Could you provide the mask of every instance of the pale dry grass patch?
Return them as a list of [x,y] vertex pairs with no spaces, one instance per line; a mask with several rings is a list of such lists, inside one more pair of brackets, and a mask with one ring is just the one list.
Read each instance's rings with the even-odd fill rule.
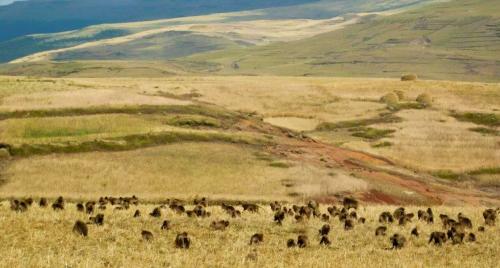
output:
[[[284,181],[299,185],[312,185],[316,191],[306,192],[303,194],[324,193],[318,182],[329,183],[329,192],[355,190],[364,185],[363,181],[353,178],[351,181],[340,176],[337,184],[336,178],[328,175],[330,169],[320,168],[304,163],[292,162],[290,167],[272,167],[269,160],[260,160],[256,155],[260,150],[249,146],[218,143],[194,143],[182,142],[165,146],[121,152],[100,152],[38,156],[15,160],[2,171],[2,178],[7,181],[0,189],[0,196],[15,196],[31,194],[38,196],[54,196],[63,195],[75,198],[83,197],[92,198],[105,194],[120,195],[137,194],[150,199],[160,198],[167,195],[186,197],[197,195],[207,195],[230,199],[264,199],[268,197],[288,199],[288,194],[295,189],[284,187]],[[303,189],[298,189],[300,194]]]
[[264,121],[273,125],[298,131],[309,131],[314,130],[319,123],[321,121],[314,119],[303,118],[295,117],[269,117],[264,119]]
[[69,108],[90,107],[101,106],[105,105],[110,106],[141,105],[187,105],[192,103],[187,101],[166,98],[162,97],[141,95],[141,94],[116,90],[102,89],[87,89],[85,90],[60,91],[13,95],[4,98],[0,109],[9,111],[20,110],[46,109]]
[[[78,237],[70,231],[76,219],[85,219],[89,216],[76,211],[74,204],[67,204],[65,211],[58,212],[33,206],[26,213],[18,214],[10,211],[6,201],[0,207],[0,226],[5,232],[0,238],[0,249],[2,253],[2,267],[24,267],[28,266],[45,267],[63,266],[82,267],[164,266],[181,267],[366,267],[368,263],[370,267],[495,267],[499,260],[500,229],[496,227],[487,228],[485,233],[476,232],[477,226],[482,222],[481,211],[485,208],[469,207],[433,207],[435,214],[446,213],[454,218],[459,211],[472,219],[478,242],[453,245],[448,243],[440,248],[427,243],[430,232],[442,230],[440,222],[430,225],[414,221],[405,227],[389,225],[386,237],[374,237],[375,228],[380,225],[377,221],[378,215],[385,210],[393,211],[395,207],[371,206],[359,208],[358,215],[368,218],[365,225],[357,224],[354,229],[346,232],[337,218],[330,221],[332,229],[329,236],[333,244],[328,247],[319,246],[318,230],[324,223],[317,218],[298,224],[288,217],[281,227],[272,222],[272,213],[267,205],[257,214],[243,213],[242,218],[232,219],[218,207],[207,207],[212,214],[210,218],[199,219],[176,215],[169,209],[163,210],[162,218],[153,218],[147,215],[155,206],[144,205],[121,211],[105,210],[105,226],[89,226],[89,237]],[[286,249],[286,239],[297,237],[301,232],[309,235],[310,245],[304,249]],[[187,231],[192,241],[191,249],[186,250],[176,249],[173,242],[177,233]],[[397,232],[407,237],[407,245],[402,250],[390,250],[389,236]],[[215,231],[209,228],[210,222],[217,219],[229,219],[230,225],[226,231]],[[251,235],[258,232],[264,233],[264,243],[257,246],[248,246]],[[150,230],[154,236],[153,242],[141,241],[140,230]],[[172,230],[160,231],[160,225],[165,218],[172,222]],[[416,225],[419,229],[421,236],[416,238],[409,235],[411,229]],[[143,216],[139,218],[132,217],[136,208],[141,210]],[[408,207],[409,211],[416,213],[418,207]],[[321,210],[326,211],[324,205]]]
[[491,167],[498,166],[500,162],[500,149],[499,138],[494,136],[487,136],[468,130],[475,124],[460,122],[437,111],[418,110],[408,110],[397,113],[403,118],[403,122],[384,126],[397,129],[397,131],[393,134],[394,138],[388,138],[394,145],[377,150],[373,149],[363,148],[366,150],[374,150],[381,154],[392,158],[405,165],[427,170],[439,170],[448,169],[460,172],[477,169],[484,167]]

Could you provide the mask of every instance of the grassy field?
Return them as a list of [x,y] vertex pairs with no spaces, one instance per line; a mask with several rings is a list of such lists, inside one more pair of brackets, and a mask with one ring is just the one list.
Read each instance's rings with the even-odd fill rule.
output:
[[[254,130],[245,134],[237,118],[242,115],[250,115],[267,123],[291,130],[330,144],[385,157],[401,166],[417,171],[441,175],[446,178],[460,178],[487,186],[498,186],[499,140],[497,133],[500,107],[497,84],[425,81],[404,82],[388,79],[313,78],[267,77],[235,77],[178,76],[170,78],[45,79],[4,77],[0,81],[4,86],[1,91],[0,111],[4,111],[0,134],[2,141],[15,145],[19,155],[47,153],[51,150],[66,151],[60,148],[66,143],[74,144],[67,151],[88,152],[95,150],[109,150],[108,139],[122,150],[169,143],[176,140],[229,141],[236,130],[243,134],[240,140],[257,139],[272,141]],[[431,107],[414,109],[415,99],[422,94],[429,94],[433,102]],[[402,98],[395,104],[388,104],[380,101],[381,96],[396,91]],[[148,133],[157,133],[154,138],[147,137]],[[233,114],[227,111],[238,111],[241,115]],[[262,144],[259,140],[250,144]],[[197,108],[198,103],[205,105]]]
[[184,198],[200,195],[204,195],[219,199],[235,200],[239,199],[258,200],[266,200],[270,198],[291,199],[291,193],[307,196],[352,190],[365,189],[368,185],[363,181],[342,173],[332,175],[330,169],[305,163],[287,161],[272,155],[265,154],[257,147],[211,142],[204,143],[196,142],[182,142],[169,145],[124,152],[96,152],[66,155],[52,155],[32,157],[16,161],[10,165],[0,174],[5,181],[0,190],[0,196],[20,196],[31,195],[56,197],[61,194],[71,198],[96,198],[102,195],[126,195],[139,194],[150,201],[168,196]]
[[[483,222],[481,212],[484,208],[474,207],[432,207],[436,216],[443,212],[454,218],[459,211],[472,220],[473,229],[466,231],[475,233],[477,241],[454,245],[448,242],[442,246],[427,244],[431,231],[443,231],[440,220],[433,224],[427,224],[416,219],[404,226],[388,224],[387,236],[375,237],[375,229],[379,226],[378,215],[383,211],[394,211],[394,206],[364,206],[358,209],[358,216],[367,218],[366,224],[356,223],[353,230],[345,231],[338,218],[329,219],[331,230],[329,236],[332,245],[320,247],[318,231],[325,222],[315,217],[298,224],[288,216],[281,227],[273,222],[273,214],[268,205],[263,205],[257,214],[242,212],[241,218],[232,218],[218,206],[207,207],[212,214],[209,218],[190,218],[185,215],[178,215],[168,208],[163,210],[161,218],[153,218],[147,214],[156,206],[150,205],[131,206],[130,210],[115,210],[109,204],[107,209],[99,212],[104,214],[104,226],[89,225],[89,237],[81,237],[71,232],[76,219],[86,220],[89,215],[76,211],[75,204],[67,203],[65,211],[55,212],[50,208],[30,207],[26,213],[17,213],[10,211],[8,202],[2,202],[0,208],[0,228],[7,231],[0,238],[2,254],[2,266],[9,267],[27,266],[46,267],[62,266],[83,267],[161,266],[182,267],[216,266],[221,267],[328,267],[335,265],[342,267],[363,267],[369,262],[371,267],[397,266],[402,267],[495,267],[499,260],[500,227],[487,227],[485,233],[476,231]],[[305,248],[286,248],[286,241],[291,238],[296,239],[301,233],[309,236],[309,245]],[[390,250],[389,236],[398,232],[407,238],[406,246],[399,250]],[[186,231],[192,241],[189,249],[176,249],[174,243],[175,235]],[[210,229],[211,221],[226,219],[231,223],[224,232]],[[264,242],[259,245],[249,245],[250,237],[255,233],[264,233]],[[141,230],[147,230],[153,233],[154,239],[148,242],[141,238]],[[164,219],[171,221],[171,230],[159,230]],[[416,226],[421,236],[411,236],[410,232]],[[139,218],[131,217],[137,208],[143,213]],[[416,213],[420,207],[407,207],[407,212]],[[326,206],[319,209],[326,214]]]
[[[370,77],[398,77],[405,73],[416,73],[426,79],[445,80],[489,81],[498,82],[499,72],[498,62],[499,38],[497,33],[499,26],[499,7],[486,0],[457,0],[453,1],[442,1],[389,16],[372,17],[339,30],[284,44],[272,44],[268,46],[210,52],[192,55],[188,60],[215,63],[222,65],[220,73],[232,74],[315,76]],[[232,62],[238,62],[239,69],[231,68]]]

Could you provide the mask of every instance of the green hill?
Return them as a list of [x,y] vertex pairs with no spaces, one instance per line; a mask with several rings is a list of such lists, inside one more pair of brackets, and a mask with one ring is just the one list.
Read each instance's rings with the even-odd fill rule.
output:
[[[302,40],[259,47],[195,55],[188,60],[220,64],[222,73],[298,75],[398,77],[403,73],[418,73],[422,78],[435,79],[486,81],[500,81],[500,5],[494,5],[488,0],[456,0],[426,6],[390,16],[379,16],[367,18],[360,22],[340,30]],[[231,68],[237,61],[239,69]]]
[[[81,29],[65,32],[27,35],[4,41],[0,37],[0,62],[6,62],[32,54],[43,51],[72,47],[95,41],[126,36],[152,30],[158,30],[163,28],[194,24],[210,28],[217,27],[213,24],[221,24],[225,25],[245,22],[248,29],[253,22],[268,20],[276,21],[308,19],[327,19],[348,13],[369,12],[379,11],[409,6],[423,2],[427,2],[429,0],[398,0],[382,1],[360,0],[319,0],[315,1],[305,0],[271,1],[258,1],[250,5],[248,0],[237,1],[241,7],[237,8],[226,7],[216,10],[217,4],[212,8],[205,8],[214,12],[221,12],[229,10],[244,10],[240,12],[225,13],[190,17],[182,17],[167,19],[126,23],[105,24],[89,26]],[[99,48],[92,48],[90,52],[85,49],[55,58],[62,59],[100,59],[104,54],[107,59],[143,59],[152,57],[139,55],[133,51],[121,51],[129,56],[124,57],[121,53],[113,54],[106,45]],[[229,35],[235,31],[229,27],[220,31],[226,36],[217,36],[219,40],[214,40],[212,35],[207,38],[199,38],[200,31],[187,29],[181,29],[198,35],[189,39],[195,39],[196,44],[191,43],[190,47],[206,47],[202,49],[190,50],[194,52],[203,52],[210,48],[209,50],[228,48],[234,48],[233,44],[228,46],[220,44],[234,43]],[[168,59],[179,53],[164,53],[165,49],[159,49],[156,42],[152,42],[152,50],[158,52],[152,58],[157,59]],[[140,47],[142,51],[147,50],[146,46],[148,41],[123,46],[119,49],[133,49]],[[159,40],[165,40],[166,36],[157,35],[149,38]],[[11,31],[16,27],[3,24],[1,18],[0,25],[6,25],[5,29]],[[173,17],[174,11],[164,14],[164,18]],[[209,44],[217,43],[217,45],[203,46],[207,40]],[[180,5],[178,12],[182,12],[184,5]],[[164,47],[172,48],[172,40],[170,44]],[[152,55],[152,51],[147,51],[146,55]],[[0,18],[2,17],[2,8],[0,8]],[[262,8],[257,10],[248,10],[252,8]],[[219,3],[232,2],[224,0]],[[280,33],[275,29],[273,34]],[[194,1],[186,1],[187,5]],[[192,14],[198,14],[194,10]],[[23,17],[17,19],[22,21]],[[249,44],[243,44],[244,47]]]

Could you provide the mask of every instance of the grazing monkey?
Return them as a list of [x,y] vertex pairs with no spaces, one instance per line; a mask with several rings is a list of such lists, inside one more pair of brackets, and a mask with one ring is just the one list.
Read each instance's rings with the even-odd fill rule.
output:
[[82,212],[84,212],[85,209],[82,203],[77,203],[79,204],[76,204],[77,211]]
[[274,216],[274,223],[275,221],[278,225],[282,225],[282,223],[283,219],[284,221],[285,215],[284,211],[279,210],[279,211],[276,212]]
[[392,245],[392,249],[399,249],[403,248],[406,242],[406,238],[404,236],[397,233],[390,237],[390,240]]
[[89,214],[93,214],[94,210],[95,202],[91,201],[87,202],[85,205],[86,213]]
[[348,211],[350,208],[357,209],[359,204],[357,200],[351,197],[345,197],[343,200],[343,205]]
[[154,237],[152,233],[151,232],[146,230],[142,230],[141,235],[143,240],[146,241],[152,241]]
[[161,217],[161,212],[160,208],[156,207],[157,208],[154,208],[152,212],[149,215],[153,217],[157,217],[155,218]]
[[39,202],[39,207],[43,207],[41,208],[47,207],[48,203],[47,199],[45,198],[41,198]]
[[324,224],[319,231],[319,234],[322,236],[328,235],[330,231],[331,228],[329,224]]
[[253,213],[257,213],[259,210],[259,206],[255,204],[244,203],[246,204],[242,204],[243,209],[244,211],[248,211]]
[[352,220],[350,219],[346,219],[344,223],[344,230],[352,230],[354,228],[354,224]]
[[88,228],[86,224],[82,221],[78,220],[79,221],[76,221],[73,227],[73,232],[78,235],[84,236],[84,237],[88,236]]
[[308,237],[305,235],[299,235],[297,240],[297,244],[299,248],[303,248],[307,247],[308,243]]
[[385,226],[380,226],[376,228],[375,232],[375,236],[384,236],[386,235],[387,227]]
[[331,245],[331,243],[328,237],[329,236],[324,235],[322,237],[321,236],[320,245],[324,245],[327,246]]
[[170,225],[170,221],[166,220],[164,220],[161,226],[161,230],[170,230],[171,226]]
[[257,245],[262,243],[263,241],[264,235],[261,233],[256,233],[253,235],[252,236],[250,240],[250,245]]
[[217,230],[224,231],[229,225],[229,221],[223,220],[219,220],[221,221],[212,221],[211,226],[212,229]]
[[440,246],[444,243],[446,242],[447,238],[446,239],[446,234],[443,232],[432,232],[429,239],[428,243],[434,242],[433,243],[436,245]]
[[141,214],[140,210],[137,209],[134,214],[133,217],[136,218],[141,216]]
[[62,196],[60,196],[52,205],[53,210],[57,211],[58,210],[64,210],[64,206],[65,204],[64,200]]
[[473,228],[472,223],[472,222],[469,218],[465,217],[464,217],[462,213],[459,213],[458,216],[458,220],[459,224],[460,224],[466,228],[471,229]]
[[411,234],[413,236],[418,237],[419,235],[419,233],[417,227],[416,227],[412,229]]
[[391,213],[386,211],[387,212],[382,212],[379,217],[379,223],[393,223],[394,219]]
[[94,217],[90,217],[89,220],[94,224],[101,226],[104,224],[104,215],[102,214],[98,214]]
[[185,232],[178,234],[175,240],[175,242],[176,248],[189,249],[191,241],[186,232]]
[[470,242],[474,242],[476,241],[476,237],[474,233],[469,233],[467,237],[467,240],[465,241]]

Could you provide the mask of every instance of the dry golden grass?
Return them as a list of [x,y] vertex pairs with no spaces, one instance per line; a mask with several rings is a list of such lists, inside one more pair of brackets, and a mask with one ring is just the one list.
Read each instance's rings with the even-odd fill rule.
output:
[[[379,126],[397,130],[390,139],[394,146],[371,148],[372,143],[362,139],[354,138],[348,133],[327,132],[309,134],[315,137],[320,137],[325,141],[382,155],[412,168],[425,170],[448,169],[461,171],[486,167],[497,166],[500,161],[498,136],[484,135],[467,130],[475,125],[457,121],[448,115],[450,110],[496,113],[500,110],[500,84],[435,81],[422,81],[404,82],[394,79],[311,78],[291,77],[219,77],[197,76],[193,77],[152,78],[58,79],[40,83],[54,85],[44,90],[38,90],[36,80],[25,78],[16,79],[5,77],[0,79],[4,83],[10,85],[2,91],[3,98],[0,106],[1,110],[73,107],[86,107],[98,105],[155,104],[185,104],[189,102],[155,96],[159,91],[177,95],[189,93],[196,93],[202,95],[195,100],[212,103],[233,110],[255,112],[265,118],[267,122],[283,127],[301,131],[309,131],[322,122],[336,122],[377,117],[382,112],[387,112],[385,104],[378,102],[381,96],[391,92],[400,91],[404,93],[406,100],[415,100],[419,94],[427,93],[434,99],[433,107],[426,110],[407,110],[396,113],[405,120],[401,123]],[[78,85],[63,91],[61,85]]]
[[441,170],[446,169],[458,171],[465,171],[477,169],[484,167],[492,167],[500,165],[500,139],[494,136],[484,135],[469,130],[475,124],[469,123],[459,122],[436,111],[429,111],[425,110],[413,111],[407,110],[397,114],[403,118],[403,122],[394,124],[390,126],[386,125],[381,127],[390,127],[398,130],[394,133],[394,138],[388,138],[394,145],[380,150],[380,154],[393,158],[407,166],[430,170]]
[[74,198],[95,198],[101,195],[126,195],[137,194],[148,199],[155,199],[169,196],[191,197],[197,195],[208,195],[222,199],[252,199],[265,200],[270,198],[289,199],[289,193],[296,193],[307,196],[362,189],[367,187],[366,183],[341,172],[335,175],[329,175],[333,169],[322,168],[299,162],[290,162],[288,167],[275,167],[270,164],[280,160],[272,156],[263,155],[258,149],[247,146],[218,143],[179,143],[170,145],[124,152],[100,152],[39,156],[15,160],[4,169],[0,175],[6,182],[0,189],[0,197],[29,195],[54,197],[61,194]]
[[432,110],[405,110],[395,114],[403,119],[401,123],[379,124],[373,126],[379,129],[392,129],[396,130],[390,137],[382,140],[392,142],[391,146],[376,148],[371,147],[372,142],[365,141],[352,137],[350,132],[345,131],[329,133],[325,132],[318,133],[314,136],[323,140],[341,144],[347,147],[388,157],[401,164],[415,169],[432,171],[441,170],[451,170],[462,172],[488,167],[498,166],[500,162],[500,145],[498,136],[484,135],[468,130],[475,124],[461,122],[438,111]]
[[[500,227],[488,227],[485,233],[477,233],[477,227],[482,224],[482,207],[433,207],[435,214],[445,213],[453,217],[461,211],[473,221],[477,242],[451,246],[450,242],[440,247],[428,244],[429,234],[433,231],[443,231],[440,222],[430,225],[415,221],[404,227],[389,225],[386,237],[374,237],[375,228],[380,225],[377,221],[379,213],[386,210],[393,211],[396,207],[378,206],[361,207],[358,211],[359,215],[367,218],[366,225],[357,224],[353,230],[345,232],[337,217],[329,222],[332,228],[329,237],[333,244],[329,247],[319,246],[318,229],[325,223],[316,218],[297,225],[290,217],[286,219],[281,227],[272,222],[272,213],[267,205],[259,214],[243,213],[241,218],[232,219],[218,207],[207,207],[212,214],[209,218],[200,219],[177,215],[169,209],[163,210],[161,219],[148,216],[154,205],[138,205],[143,215],[139,218],[132,217],[136,207],[132,206],[129,210],[114,210],[109,206],[105,211],[104,226],[89,226],[89,237],[76,236],[71,230],[76,219],[86,220],[89,215],[77,212],[74,204],[66,204],[65,211],[55,212],[50,208],[42,209],[35,205],[23,214],[10,211],[8,202],[3,202],[0,208],[0,228],[4,231],[0,237],[0,247],[3,267],[165,267],[363,267],[496,267],[499,262]],[[306,249],[288,249],[285,241],[302,233],[309,235],[310,244]],[[189,250],[176,249],[174,245],[175,234],[187,231],[192,243]],[[406,246],[400,250],[390,250],[389,236],[395,233],[403,234],[408,240]],[[226,231],[213,231],[209,226],[212,220],[229,219],[230,225]],[[251,235],[258,232],[264,233],[264,243],[255,247],[248,245]],[[151,242],[142,241],[140,234],[143,229],[153,232],[154,238]],[[159,230],[163,219],[171,220],[172,229],[168,231]],[[410,237],[410,230],[417,225],[421,237]],[[418,207],[406,207],[410,211],[416,213]]]
[[3,98],[3,103],[1,109],[10,111],[15,110],[43,109],[66,108],[73,108],[84,107],[101,106],[105,105],[110,106],[143,105],[186,105],[192,103],[188,101],[179,100],[153,96],[147,96],[136,93],[126,92],[117,90],[101,89],[89,89],[85,90],[64,91],[50,92],[44,92],[28,94],[23,94],[15,95]]
[[[499,136],[488,136],[467,130],[474,124],[457,121],[449,115],[449,109],[495,113],[500,109],[498,84],[419,81],[406,83],[385,79],[364,79],[253,77],[176,77],[167,79],[58,79],[48,82],[25,78],[0,78],[5,87],[0,89],[0,110],[21,110],[78,107],[92,107],[98,105],[183,104],[187,102],[157,96],[159,91],[175,94],[197,93],[202,95],[192,100],[213,103],[228,109],[255,112],[268,122],[284,127],[301,131],[323,140],[385,156],[410,167],[426,170],[450,169],[459,171],[499,165]],[[500,261],[500,227],[487,228],[487,233],[476,233],[477,228],[482,222],[481,207],[435,207],[435,214],[446,213],[455,217],[458,212],[463,212],[473,220],[478,242],[438,247],[426,244],[430,232],[441,230],[440,224],[428,225],[415,221],[406,227],[389,226],[388,235],[398,232],[409,238],[407,246],[399,251],[388,250],[389,237],[375,238],[374,230],[379,224],[376,220],[379,212],[395,207],[375,206],[362,207],[358,213],[369,220],[365,225],[357,225],[353,231],[345,232],[337,219],[332,220],[331,247],[318,246],[317,231],[323,223],[317,218],[298,225],[288,218],[281,227],[272,223],[272,213],[267,207],[258,214],[243,213],[243,218],[232,219],[229,229],[223,232],[210,230],[211,220],[229,218],[218,206],[208,208],[213,214],[209,219],[192,219],[164,210],[162,219],[155,219],[147,215],[154,205],[139,205],[144,217],[137,219],[132,218],[134,209],[122,211],[106,209],[104,227],[90,226],[90,235],[86,238],[78,237],[70,231],[75,221],[89,216],[77,212],[73,203],[62,213],[33,206],[26,213],[18,214],[10,211],[8,201],[0,204],[0,229],[5,231],[0,236],[1,267],[141,267],[146,266],[195,267],[199,266],[220,267],[367,267],[496,267]],[[174,144],[120,152],[97,152],[18,157],[0,163],[0,198],[29,196],[54,198],[61,195],[71,199],[95,199],[103,195],[124,196],[137,195],[145,200],[156,201],[171,197],[190,199],[196,196],[207,196],[213,199],[250,200],[304,200],[311,196],[328,196],[336,193],[375,190],[415,202],[419,197],[404,186],[381,180],[367,182],[337,168],[326,167],[306,161],[292,161],[264,152],[260,146],[210,142],[178,142]],[[255,137],[260,134],[216,129],[211,130],[179,128],[165,125],[170,115],[92,115],[86,116],[7,119],[0,122],[0,142],[37,144],[42,143],[74,142],[158,131],[171,131]],[[391,141],[392,147],[371,148],[373,141],[353,137],[348,130],[308,132],[319,123],[372,118],[388,110],[378,101],[382,95],[402,89],[407,99],[415,99],[419,94],[428,93],[435,99],[432,108],[424,110],[403,110],[395,113],[404,120],[398,123],[375,125],[371,127],[397,130],[382,141]],[[286,239],[297,237],[299,233],[308,233],[312,245],[305,249],[286,249]],[[175,249],[173,243],[176,234],[186,230],[193,240],[192,248],[186,251]],[[252,247],[248,245],[250,235],[263,231],[266,240],[263,245]],[[498,179],[487,174],[476,177],[480,186],[496,186]],[[150,244],[141,240],[140,230],[151,230],[155,237]],[[172,220],[174,230],[163,232],[159,228],[163,219]],[[415,225],[420,229],[422,237],[410,238],[409,232]],[[419,208],[410,207],[413,213]]]
[[264,119],[264,121],[273,125],[298,131],[310,131],[315,129],[319,123],[320,121],[315,119],[295,117],[269,117]]

